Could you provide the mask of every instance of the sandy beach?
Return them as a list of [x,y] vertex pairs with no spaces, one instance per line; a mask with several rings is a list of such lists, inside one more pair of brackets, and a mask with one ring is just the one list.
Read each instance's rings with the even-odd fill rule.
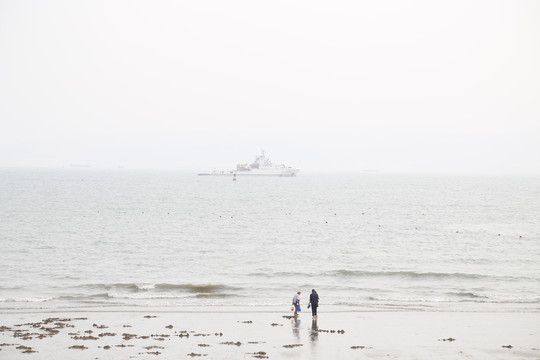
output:
[[353,358],[390,359],[540,359],[540,313],[426,312],[321,312],[317,322],[312,322],[310,313],[302,313],[295,319],[288,312],[264,311],[241,312],[223,308],[208,312],[159,310],[147,311],[125,310],[38,312],[5,312],[1,314],[0,331],[0,359],[169,359],[176,358],[235,359],[242,358],[349,359]]

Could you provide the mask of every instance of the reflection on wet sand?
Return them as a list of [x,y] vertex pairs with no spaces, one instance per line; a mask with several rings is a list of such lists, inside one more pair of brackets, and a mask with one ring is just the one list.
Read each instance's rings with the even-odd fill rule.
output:
[[300,328],[301,320],[296,314],[291,320],[292,327],[293,333],[299,342],[300,339]]
[[311,330],[310,339],[311,337],[311,342],[314,343],[318,340],[318,335],[319,331],[317,323],[317,320],[312,320]]

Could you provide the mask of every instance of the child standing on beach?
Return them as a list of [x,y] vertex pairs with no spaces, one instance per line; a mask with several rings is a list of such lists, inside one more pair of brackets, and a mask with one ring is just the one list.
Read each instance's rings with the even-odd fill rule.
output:
[[294,315],[297,316],[298,311],[300,308],[300,297],[301,291],[297,291],[293,298],[292,303],[294,310]]

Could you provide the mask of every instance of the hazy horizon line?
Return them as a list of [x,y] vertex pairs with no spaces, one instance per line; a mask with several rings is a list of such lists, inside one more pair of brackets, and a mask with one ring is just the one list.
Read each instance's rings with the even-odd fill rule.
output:
[[[310,169],[300,168],[301,172],[295,177],[300,177],[304,174],[312,175],[321,174],[345,174],[349,175],[362,174],[401,175],[449,175],[472,176],[530,176],[535,177],[540,176],[540,172],[529,172],[480,170],[476,171],[458,170],[431,170],[419,169],[411,170],[389,169],[376,169],[344,170],[331,169],[327,170],[319,169]],[[56,166],[46,165],[0,165],[0,171],[9,170],[54,170],[85,171],[89,172],[96,171],[120,171],[153,172],[173,172],[198,174],[208,172],[208,169],[203,168],[181,167],[168,167],[160,166],[152,167],[142,166],[138,167],[118,166],[117,167],[109,166],[77,165]],[[229,173],[232,169],[222,170]]]

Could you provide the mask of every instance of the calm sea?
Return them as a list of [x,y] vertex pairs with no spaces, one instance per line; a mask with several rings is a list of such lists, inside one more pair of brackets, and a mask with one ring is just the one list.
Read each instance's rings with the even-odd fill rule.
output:
[[199,177],[192,173],[79,169],[57,170],[4,170],[0,174],[0,309],[139,307],[199,308],[204,311],[221,305],[247,309],[287,309],[296,290],[303,290],[304,302],[313,287],[317,290],[324,310],[540,311],[540,177],[502,177],[390,175],[376,173],[352,174],[312,174],[304,172],[295,178],[240,178],[235,183],[228,177]]

